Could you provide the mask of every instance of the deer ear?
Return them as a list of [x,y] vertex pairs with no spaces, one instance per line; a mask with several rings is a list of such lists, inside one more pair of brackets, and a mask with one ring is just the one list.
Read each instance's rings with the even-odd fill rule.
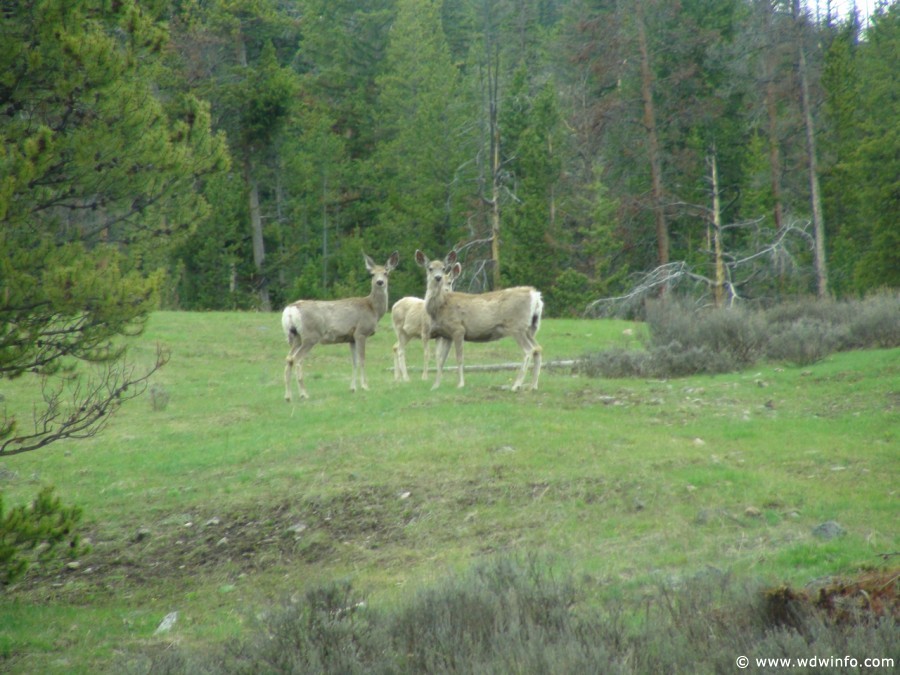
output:
[[417,249],[415,255],[415,259],[417,264],[424,267],[428,265],[429,261],[427,257],[421,250]]
[[395,269],[399,263],[399,251],[395,251],[391,255],[388,260],[385,266],[388,272]]
[[457,254],[454,248],[447,255],[444,262],[448,265],[453,265],[457,260]]
[[364,253],[363,252],[366,267],[369,272],[372,272],[372,270],[376,265],[374,261],[371,257]]
[[461,264],[457,261],[453,266],[452,271],[452,275],[454,279],[458,278],[460,276],[461,272]]

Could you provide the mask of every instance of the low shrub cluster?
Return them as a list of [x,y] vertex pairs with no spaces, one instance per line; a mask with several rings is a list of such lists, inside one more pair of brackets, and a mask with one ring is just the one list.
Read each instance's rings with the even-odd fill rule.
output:
[[[131,661],[129,672],[184,673],[563,673],[733,672],[737,657],[762,658],[850,655],[861,661],[869,655],[900,660],[900,638],[895,607],[877,613],[861,609],[839,619],[794,593],[779,589],[776,593],[740,585],[717,570],[657,591],[649,600],[633,606],[617,601],[602,609],[588,609],[575,582],[555,579],[541,564],[500,559],[476,566],[473,570],[422,592],[391,612],[380,612],[359,602],[350,584],[335,584],[308,592],[300,602],[290,603],[261,619],[253,636],[233,646],[204,654],[172,648]],[[867,672],[863,669],[826,668],[804,672]],[[771,672],[762,667],[753,672]]]
[[76,506],[64,506],[59,497],[55,496],[53,487],[49,486],[40,490],[29,507],[17,506],[9,509],[5,508],[2,491],[0,494],[0,589],[22,577],[31,564],[48,562],[56,558],[62,558],[67,554],[73,557],[84,550],[78,529],[82,516],[82,510]]
[[900,346],[900,294],[883,293],[858,301],[797,301],[762,310],[739,307],[724,309],[697,309],[678,301],[648,303],[645,316],[649,331],[649,340],[645,350],[616,349],[584,355],[579,361],[579,370],[589,376],[613,378],[618,377],[648,377],[663,378],[702,374],[714,374],[745,369],[762,359],[802,366],[813,364],[838,351],[873,348],[888,348]]

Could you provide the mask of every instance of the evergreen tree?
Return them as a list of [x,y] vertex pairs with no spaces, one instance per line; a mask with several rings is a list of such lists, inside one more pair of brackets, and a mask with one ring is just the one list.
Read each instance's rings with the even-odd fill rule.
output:
[[895,70],[900,57],[900,3],[894,2],[879,8],[871,18],[871,23],[859,48],[859,75],[860,139],[855,152],[849,160],[854,181],[843,190],[854,190],[859,196],[859,217],[844,234],[841,245],[850,245],[856,253],[853,269],[853,289],[858,292],[885,287],[900,288],[900,228],[897,223],[900,212],[900,98]]
[[[184,80],[179,85],[211,102],[215,127],[226,132],[231,152],[236,160],[235,175],[242,183],[246,206],[237,211],[228,203],[229,213],[217,214],[215,220],[223,223],[237,215],[243,216],[244,232],[239,246],[233,246],[225,256],[240,254],[242,258],[252,260],[253,272],[246,282],[257,296],[257,305],[262,309],[271,309],[270,272],[266,253],[272,241],[265,224],[271,221],[278,195],[272,188],[279,163],[279,144],[292,113],[299,87],[297,73],[282,62],[293,59],[297,42],[297,22],[273,0],[217,0],[209,3],[190,1],[178,6],[173,18],[180,60],[172,67],[182,73]],[[230,261],[224,260],[213,271],[232,266]],[[231,238],[227,231],[220,234],[224,242]]]
[[[166,361],[161,353],[149,371],[139,375],[124,361],[125,347],[119,337],[139,333],[149,312],[155,307],[164,271],[154,272],[152,251],[177,243],[208,210],[196,187],[198,179],[228,166],[223,142],[210,134],[208,109],[189,95],[165,107],[154,95],[152,76],[167,38],[162,25],[135,3],[124,1],[110,8],[103,2],[68,3],[61,0],[4,5],[0,59],[0,251],[0,372],[1,378],[42,377],[44,406],[38,408],[33,430],[21,429],[14,418],[0,420],[0,456],[36,450],[61,439],[94,435],[123,401],[139,394],[147,377]],[[97,379],[85,379],[76,362],[102,363]]]
[[847,21],[840,24],[826,50],[822,84],[825,94],[824,116],[822,185],[825,219],[829,226],[828,249],[833,287],[840,293],[853,287],[853,268],[858,251],[852,244],[852,232],[858,229],[861,207],[858,190],[845,189],[856,181],[851,167],[860,139],[858,121],[860,96],[857,53],[858,49],[859,27],[855,12]]
[[501,125],[512,160],[507,166],[512,175],[514,202],[508,209],[503,239],[505,264],[503,275],[506,285],[534,285],[540,288],[550,288],[559,270],[560,266],[556,220],[556,188],[561,170],[561,159],[558,153],[562,146],[557,135],[560,119],[554,90],[551,84],[545,85],[533,98],[528,94],[526,72],[522,67],[512,82]]
[[[455,244],[460,232],[463,187],[458,180],[458,172],[463,163],[466,141],[459,102],[458,71],[452,62],[441,24],[439,1],[400,0],[387,51],[384,74],[379,79],[378,119],[381,139],[372,161],[372,177],[377,179],[377,190],[383,195],[377,236],[371,244],[386,248],[424,249],[430,252],[446,249]],[[392,283],[400,293],[415,288],[421,295],[421,277],[411,266]]]

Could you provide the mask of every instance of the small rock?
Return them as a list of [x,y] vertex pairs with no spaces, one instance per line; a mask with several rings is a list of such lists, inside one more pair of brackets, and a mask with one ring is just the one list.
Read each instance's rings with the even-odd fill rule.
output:
[[812,530],[812,534],[818,538],[826,540],[834,539],[846,535],[846,530],[835,521],[828,521],[817,526]]
[[221,522],[220,518],[217,517],[213,517],[206,521],[205,525],[206,527],[219,525]]
[[762,513],[757,507],[750,506],[745,509],[744,514],[745,516],[753,518],[757,518],[761,517]]
[[176,622],[178,617],[178,612],[174,611],[166,615],[162,621],[159,625],[154,634],[159,634],[170,631]]
[[67,563],[66,568],[73,571],[79,569],[81,565],[80,562],[76,561],[72,561],[72,562]]
[[408,498],[411,496],[411,492],[407,491],[403,492],[398,497],[402,500],[410,499]]
[[228,541],[229,541],[227,537],[222,537],[216,544],[217,548],[222,546],[227,545]]
[[701,447],[706,445],[706,442],[702,439],[698,437],[693,439],[693,445],[698,446],[696,447]]

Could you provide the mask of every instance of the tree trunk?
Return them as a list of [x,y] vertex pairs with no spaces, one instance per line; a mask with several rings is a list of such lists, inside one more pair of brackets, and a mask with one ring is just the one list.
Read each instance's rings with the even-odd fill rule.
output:
[[711,169],[712,197],[713,240],[715,272],[714,299],[716,308],[722,308],[725,303],[725,271],[722,246],[722,232],[721,213],[717,169],[717,160],[714,148],[709,159]]
[[820,299],[828,298],[828,280],[825,250],[825,239],[824,222],[819,183],[814,121],[810,97],[806,57],[802,39],[799,6],[799,0],[794,0],[794,16],[798,30],[798,73],[800,84],[802,110],[806,135],[810,192],[815,242],[814,257],[817,285],[817,294]]
[[260,311],[271,311],[271,301],[269,296],[267,280],[264,269],[265,251],[258,185],[252,170],[252,164],[248,150],[245,156],[244,167],[245,180],[248,188],[252,244],[254,265],[257,272],[257,277]]
[[778,118],[775,81],[774,42],[772,38],[772,7],[768,0],[763,3],[764,21],[764,28],[767,46],[762,60],[764,69],[765,87],[765,101],[767,116],[767,127],[769,151],[770,178],[773,203],[773,215],[776,229],[779,233],[784,226],[780,176],[781,170],[780,147],[777,128]]
[[652,205],[655,217],[658,254],[658,265],[666,265],[669,261],[669,237],[663,204],[663,188],[661,162],[653,96],[653,79],[643,11],[643,1],[639,0],[635,5],[638,43],[641,61],[641,92],[643,104],[643,117],[651,172],[652,188]]
[[490,44],[488,50],[493,48],[494,54],[488,53],[487,63],[490,148],[491,196],[491,248],[492,270],[492,290],[501,289],[500,245],[501,221],[500,195],[501,191],[501,164],[499,114],[499,47],[495,44]]
[[[263,311],[271,311],[271,304],[264,270],[265,252],[258,184],[253,172],[251,156],[252,149],[245,146],[243,167],[244,171],[244,177],[248,192],[252,247],[254,264],[257,274],[257,279],[259,299],[259,308]],[[240,30],[237,31],[235,45],[238,63],[245,69],[248,65],[246,47]]]

